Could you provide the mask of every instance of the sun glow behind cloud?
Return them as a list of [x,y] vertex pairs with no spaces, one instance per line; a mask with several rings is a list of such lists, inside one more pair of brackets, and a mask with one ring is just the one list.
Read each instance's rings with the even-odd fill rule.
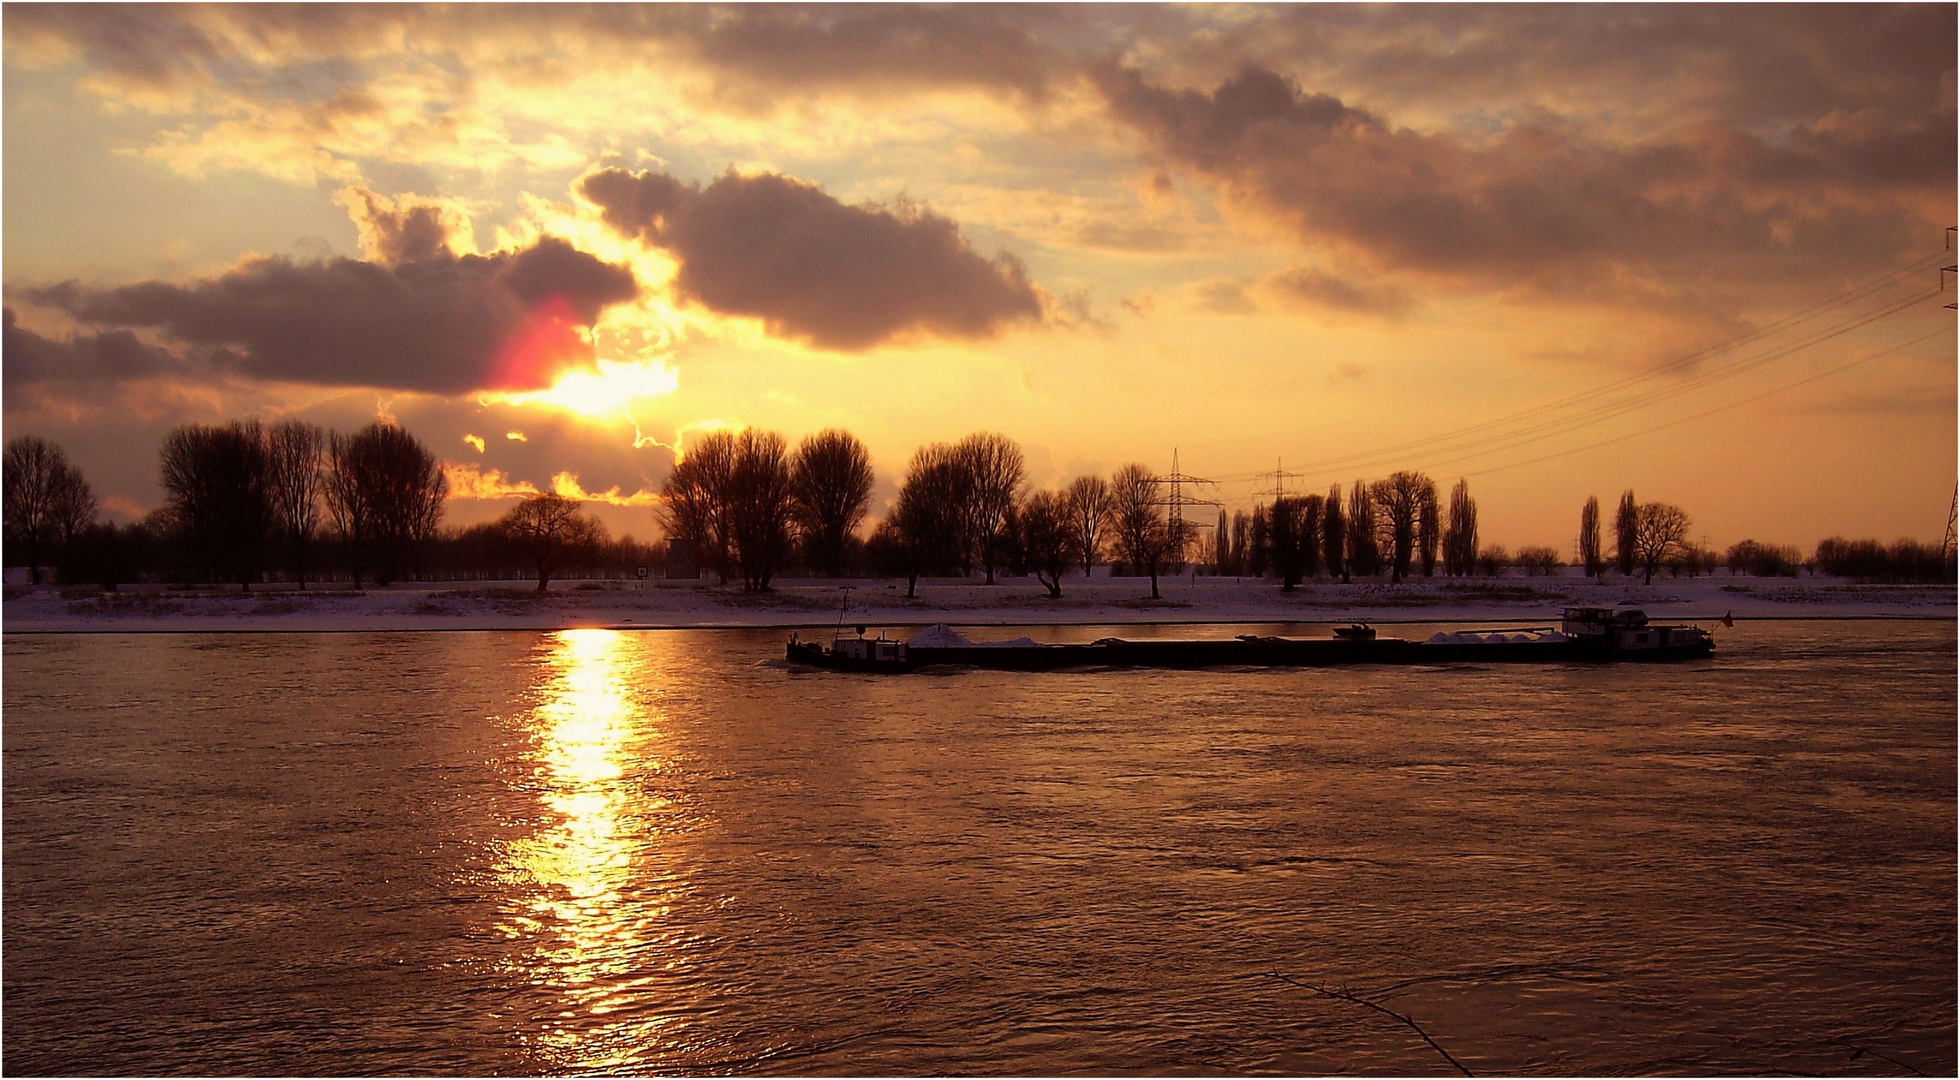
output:
[[678,371],[661,360],[637,363],[597,360],[594,370],[573,370],[565,372],[549,387],[540,391],[486,395],[488,400],[511,405],[545,404],[588,418],[608,417],[637,401],[670,395],[678,389]]

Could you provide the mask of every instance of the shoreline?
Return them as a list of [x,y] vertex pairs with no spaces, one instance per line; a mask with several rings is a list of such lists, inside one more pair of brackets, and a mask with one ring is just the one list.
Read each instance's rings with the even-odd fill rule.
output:
[[[429,583],[369,590],[176,591],[143,586],[107,594],[95,589],[9,589],[0,612],[0,631],[10,635],[116,633],[298,633],[544,631],[575,628],[691,630],[736,629],[822,630],[860,625],[890,628],[946,623],[964,627],[1281,625],[1365,622],[1386,625],[1557,620],[1564,606],[1636,604],[1657,621],[1850,620],[1932,621],[1956,619],[1955,585],[1863,585],[1826,579],[1715,578],[1658,580],[1652,587],[1622,580],[1602,583],[1580,578],[1426,579],[1394,585],[1376,582],[1304,584],[1293,594],[1261,579],[1180,578],[1164,582],[1160,601],[1145,598],[1148,582],[1124,577],[1064,581],[1064,597],[1051,600],[1038,585],[1012,577],[993,587],[954,578],[921,581],[917,600],[903,600],[904,582],[792,580],[761,596],[707,583],[572,582],[542,594],[526,584],[509,582]],[[851,597],[840,617],[839,594]]]

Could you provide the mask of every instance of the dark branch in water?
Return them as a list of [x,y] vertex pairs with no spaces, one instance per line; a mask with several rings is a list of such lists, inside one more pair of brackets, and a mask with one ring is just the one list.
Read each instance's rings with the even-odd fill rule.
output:
[[1318,985],[1297,980],[1273,971],[1269,977],[1331,997],[1361,1005],[1396,1019],[1413,1030],[1448,1062],[1466,1076],[1475,1076],[1472,1072],[1440,1045],[1419,1025],[1409,1017],[1377,1003],[1348,992],[1334,990]]
[[1908,1064],[1879,1051],[1853,1043],[1841,1038],[1834,1041],[1854,1050],[1850,1060],[1856,1061],[1860,1057],[1867,1054],[1880,1058],[1912,1073],[1917,1076],[1926,1076],[1930,1075]]

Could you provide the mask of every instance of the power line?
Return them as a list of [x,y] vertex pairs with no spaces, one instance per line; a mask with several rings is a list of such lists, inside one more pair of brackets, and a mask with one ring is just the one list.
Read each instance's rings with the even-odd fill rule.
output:
[[[1309,463],[1308,468],[1323,469],[1365,468],[1421,452],[1451,452],[1508,441],[1550,428],[1614,416],[1744,373],[1897,313],[1940,294],[1935,289],[1884,303],[1881,307],[1832,323],[1795,341],[1774,346],[1766,352],[1744,357],[1690,376],[1684,380],[1638,394],[1602,402],[1579,412],[1550,418],[1522,427],[1513,426],[1515,421],[1532,418],[1605,396],[1603,388],[1511,415],[1503,419],[1414,440],[1372,452],[1344,455]],[[1619,381],[1614,386],[1624,388],[1649,379],[1652,373]],[[1669,370],[1679,370],[1680,363],[1668,365]]]
[[1481,476],[1539,463],[1626,441],[1752,403],[1825,378],[1900,351],[1955,328],[1943,327],[1930,333],[1808,377],[1747,398],[1737,400],[1709,410],[1583,446],[1526,460],[1465,473],[1464,476]]
[[1253,474],[1253,478],[1263,479],[1270,476],[1273,480],[1273,487],[1255,493],[1256,496],[1270,495],[1277,499],[1285,495],[1285,482],[1286,478],[1304,479],[1304,474],[1283,470],[1283,459],[1276,457],[1276,469],[1270,472]]
[[[1631,413],[1761,367],[1805,349],[1921,303],[1938,294],[1925,293],[1874,314],[1804,340],[1690,379],[1636,399],[1600,406],[1586,412],[1453,447],[1438,447],[1437,453],[1464,452],[1452,457],[1425,460],[1421,468],[1439,468],[1503,452],[1558,436],[1598,422]],[[1489,445],[1501,441],[1503,445]]]

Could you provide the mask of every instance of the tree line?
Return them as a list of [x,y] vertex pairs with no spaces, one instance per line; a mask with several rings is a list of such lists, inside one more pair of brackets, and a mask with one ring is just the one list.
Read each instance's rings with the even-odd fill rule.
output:
[[[823,574],[904,578],[911,598],[922,576],[1031,574],[1056,598],[1072,569],[1088,574],[1105,562],[1151,581],[1153,598],[1160,596],[1160,577],[1197,564],[1221,575],[1275,578],[1286,592],[1309,580],[1493,575],[1513,566],[1548,575],[1566,563],[1553,547],[1525,547],[1514,553],[1480,544],[1476,501],[1460,479],[1445,502],[1430,477],[1410,470],[1317,493],[1286,495],[1234,515],[1221,510],[1209,543],[1195,524],[1170,515],[1162,478],[1142,463],[1075,479],[1064,488],[1028,491],[1025,456],[1013,439],[987,432],[921,447],[910,459],[889,513],[861,538],[874,481],[868,450],[853,434],[835,429],[817,432],[791,449],[782,435],[753,429],[709,434],[688,450],[664,482],[655,515],[667,538],[663,545],[616,540],[574,500],[552,493],[528,495],[497,520],[459,530],[441,529],[447,485],[436,457],[402,427],[376,422],[348,435],[290,420],[181,426],[168,433],[158,453],[164,505],[134,526],[104,524],[92,488],[57,446],[30,435],[11,440],[5,450],[5,535],[9,565],[27,565],[36,584],[48,565],[64,580],[112,585],[141,575],[249,586],[275,572],[303,587],[323,570],[384,585],[402,577],[534,577],[540,590],[568,571],[612,577],[677,559],[759,592],[788,566]],[[1597,497],[1582,507],[1574,560],[1589,577],[1711,573],[1724,563],[1733,574],[1793,575],[1802,569],[1863,580],[1951,580],[1951,553],[1912,542],[1824,540],[1807,560],[1796,549],[1743,540],[1720,557],[1688,540],[1689,515],[1670,503],[1640,503],[1629,489],[1612,517],[1610,550]]]

